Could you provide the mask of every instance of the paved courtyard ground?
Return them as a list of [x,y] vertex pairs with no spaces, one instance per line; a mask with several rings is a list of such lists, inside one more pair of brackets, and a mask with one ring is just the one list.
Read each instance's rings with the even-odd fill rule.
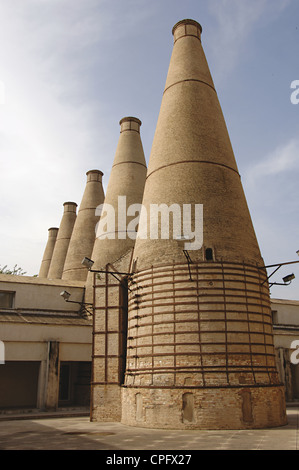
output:
[[298,429],[299,407],[289,407],[287,411],[288,415],[288,425],[279,428],[255,430],[187,431],[164,430],[137,428],[126,426],[119,423],[95,423],[90,421],[88,416],[70,417],[59,417],[32,419],[16,419],[0,420],[0,450],[85,450],[112,451],[111,455],[117,455],[117,451],[142,450],[154,453],[160,450],[187,452],[189,450],[298,450],[299,446]]

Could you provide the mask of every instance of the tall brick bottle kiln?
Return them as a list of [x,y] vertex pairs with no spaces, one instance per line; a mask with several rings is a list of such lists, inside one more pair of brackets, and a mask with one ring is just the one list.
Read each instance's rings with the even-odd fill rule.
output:
[[54,248],[49,268],[47,277],[50,279],[61,279],[64,265],[70,241],[77,215],[76,213],[77,209],[77,204],[74,202],[66,202],[63,204],[64,210],[63,215],[60,224]]
[[[141,120],[131,116],[120,119],[120,134],[110,175],[105,198],[105,205],[113,208],[115,217],[113,225],[105,225],[108,237],[98,231],[91,257],[94,262],[93,269],[107,271],[101,274],[89,273],[87,279],[86,298],[91,300],[92,294],[94,306],[93,327],[93,366],[91,390],[91,421],[121,421],[121,388],[124,378],[126,352],[127,314],[127,288],[117,280],[123,275],[112,276],[111,272],[129,272],[136,235],[133,222],[134,238],[132,233],[127,233],[130,229],[130,224],[137,216],[133,213],[124,218],[125,225],[118,222],[124,209],[124,216],[136,204],[141,205],[144,188],[147,168],[140,133]],[[106,212],[103,208],[102,220]]]
[[185,429],[211,429],[256,428],[282,425],[286,423],[284,390],[279,382],[275,361],[269,293],[264,265],[260,252],[222,112],[201,44],[201,26],[194,20],[182,20],[173,27],[174,45],[151,153],[144,193],[143,204],[149,214],[151,204],[203,204],[203,247],[189,252],[189,265],[181,243],[174,238],[164,239],[137,238],[134,251],[135,267],[129,298],[127,360],[125,382],[122,391],[122,422],[131,425],[151,427]]
[[38,277],[47,278],[48,273],[56,241],[58,232],[59,229],[55,227],[51,227],[48,231],[48,238],[46,246],[44,252],[42,262],[40,268]]
[[100,216],[96,215],[96,208],[104,202],[104,193],[102,185],[102,179],[103,173],[99,170],[90,170],[86,173],[87,177],[86,185],[70,240],[62,274],[62,279],[67,280],[73,280],[86,281],[87,275],[87,271],[82,265],[82,261],[85,256],[90,257],[94,246],[96,233],[95,228]]

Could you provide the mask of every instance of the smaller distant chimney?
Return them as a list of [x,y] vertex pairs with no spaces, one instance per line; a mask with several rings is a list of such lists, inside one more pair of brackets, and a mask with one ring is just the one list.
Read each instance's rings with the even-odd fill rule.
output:
[[104,202],[104,193],[102,185],[102,179],[103,173],[99,170],[91,170],[86,173],[87,177],[86,185],[72,234],[67,253],[63,270],[62,279],[69,280],[85,281],[87,277],[88,272],[84,266],[82,266],[82,261],[84,257],[90,257],[93,249],[96,233],[96,225],[99,220],[100,216],[96,214],[96,208]]
[[54,249],[52,258],[49,269],[48,276],[46,276],[50,279],[61,279],[62,274],[68,247],[76,218],[76,212],[77,204],[74,202],[66,202],[63,204],[64,208],[64,212],[61,221]]
[[124,132],[125,131],[137,131],[139,134],[140,132],[140,127],[142,123],[141,122],[138,118],[134,117],[125,117],[121,119],[119,123],[120,125],[120,133]]
[[60,229],[56,228],[53,227],[48,229],[48,238],[41,265],[40,268],[39,274],[38,276],[43,278],[47,278],[48,273],[53,253],[57,237],[58,231]]
[[[115,211],[116,220],[118,220],[118,200],[119,196],[125,196],[127,207],[133,204],[141,204],[147,169],[140,133],[141,122],[138,118],[129,116],[130,117],[124,117],[119,121],[120,129],[120,133],[108,184],[105,199],[105,204],[112,206]],[[112,263],[123,255],[134,246],[134,240],[128,237],[119,237],[118,230],[118,226],[115,226],[115,239],[100,238],[96,238],[91,255],[91,259],[95,262],[94,269],[100,269],[108,263]],[[92,277],[90,274],[87,284],[90,286]],[[134,217],[127,217],[127,223]]]
[[172,30],[172,33],[174,38],[174,42],[178,39],[185,36],[194,36],[200,39],[201,39],[202,29],[202,27],[197,21],[189,19],[185,19],[180,21],[175,24]]

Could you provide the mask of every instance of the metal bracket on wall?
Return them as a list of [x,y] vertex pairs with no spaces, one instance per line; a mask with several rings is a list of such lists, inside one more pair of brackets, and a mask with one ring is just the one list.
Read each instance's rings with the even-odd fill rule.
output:
[[190,281],[193,281],[191,273],[191,269],[190,265],[194,263],[192,261],[191,259],[188,251],[184,249],[183,252],[187,260],[188,265],[189,275]]
[[[290,261],[292,262],[287,262],[270,265],[258,267],[258,269],[276,268],[261,284],[261,286],[265,284],[282,266],[286,265],[295,264],[299,263],[299,261]],[[295,276],[292,274],[293,275],[285,276],[287,277],[283,278],[287,280],[283,283],[270,282],[268,287],[272,287],[274,285],[279,285],[286,286],[290,284],[293,278],[294,280]],[[288,280],[286,279],[289,278]]]

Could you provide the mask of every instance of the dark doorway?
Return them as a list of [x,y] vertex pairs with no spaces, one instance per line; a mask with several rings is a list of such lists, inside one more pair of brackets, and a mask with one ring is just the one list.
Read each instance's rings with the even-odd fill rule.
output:
[[59,388],[59,406],[85,406],[89,405],[90,397],[91,366],[91,362],[74,362],[70,361],[68,362],[61,362],[60,365]]

